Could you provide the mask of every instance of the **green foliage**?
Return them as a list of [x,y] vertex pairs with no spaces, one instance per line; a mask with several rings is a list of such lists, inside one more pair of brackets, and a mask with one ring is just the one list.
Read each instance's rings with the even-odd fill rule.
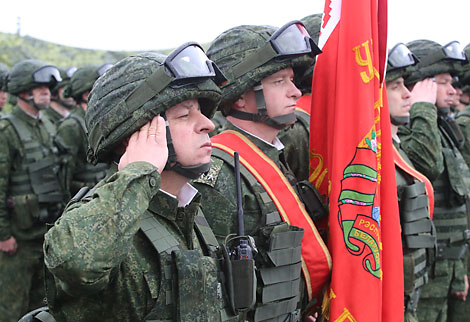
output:
[[[89,64],[96,64],[100,65],[104,63],[114,63],[137,52],[123,51],[112,51],[85,49],[65,46],[48,42],[27,36],[22,37],[15,34],[4,33],[0,32],[0,61],[10,67],[22,60],[27,59],[37,59],[64,69],[73,66],[78,67]],[[165,50],[155,50],[158,52],[168,54],[172,49]]]

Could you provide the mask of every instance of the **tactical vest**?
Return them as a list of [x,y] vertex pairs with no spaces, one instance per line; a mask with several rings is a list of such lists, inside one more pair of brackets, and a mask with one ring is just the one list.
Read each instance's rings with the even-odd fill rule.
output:
[[439,127],[444,159],[445,169],[443,173],[432,183],[435,191],[435,211],[434,222],[437,232],[438,247],[436,257],[438,259],[461,259],[465,256],[467,249],[466,243],[470,238],[468,211],[467,204],[469,200],[470,174],[469,170],[460,152],[455,145],[450,135],[440,126]]
[[436,233],[427,208],[428,204],[428,197],[425,190],[424,183],[418,181],[396,167],[397,188],[399,197],[400,217],[400,221],[402,229],[402,240],[404,257],[403,260],[404,263],[405,295],[409,295],[418,288],[427,283],[428,279],[426,268],[431,264],[428,258],[426,249],[433,250],[436,242]]
[[[258,297],[255,310],[250,320],[257,321],[300,321],[300,308],[299,289],[304,289],[304,283],[301,278],[301,238],[295,238],[296,233],[295,228],[284,223],[272,199],[255,177],[240,163],[240,174],[248,183],[257,199],[262,215],[262,238],[255,235],[257,248],[261,250],[255,259],[258,279]],[[227,164],[234,165],[233,156],[219,149],[213,149],[212,154],[220,159],[224,160]]]
[[[62,209],[64,198],[64,193],[61,184],[61,163],[58,157],[58,150],[54,147],[48,147],[41,144],[25,124],[14,115],[10,114],[2,117],[2,119],[7,120],[14,128],[20,140],[23,147],[24,155],[22,164],[11,173],[9,191],[9,196],[12,200],[14,205],[13,216],[20,229],[28,229],[36,223],[52,222],[59,216]],[[49,135],[54,135],[54,126],[45,120],[44,124]]]
[[[107,163],[98,163],[95,165],[89,163],[83,160],[78,160],[78,166],[72,180],[79,183],[80,186],[93,186],[106,176],[107,171],[109,167]],[[78,115],[74,113],[70,113],[67,118],[74,119],[82,130],[85,137],[87,136],[87,131],[84,119]],[[61,122],[62,122],[66,119],[62,119]]]
[[144,322],[191,321],[199,320],[203,317],[208,321],[238,321],[237,317],[231,313],[226,305],[228,301],[225,289],[222,283],[221,266],[217,256],[218,243],[200,209],[195,219],[195,228],[200,244],[209,256],[205,256],[202,249],[186,250],[180,248],[178,242],[166,228],[159,223],[158,219],[149,212],[145,213],[142,219],[141,229],[160,255],[162,267],[159,296],[153,310],[144,318]]

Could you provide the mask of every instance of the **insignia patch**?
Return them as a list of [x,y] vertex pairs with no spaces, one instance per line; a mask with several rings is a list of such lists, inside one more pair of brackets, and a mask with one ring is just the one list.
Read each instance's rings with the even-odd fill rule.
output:
[[200,183],[208,185],[212,187],[214,187],[218,177],[220,171],[224,163],[224,161],[220,159],[216,158],[211,158],[211,166],[209,171],[201,176],[201,177],[193,181],[196,183]]

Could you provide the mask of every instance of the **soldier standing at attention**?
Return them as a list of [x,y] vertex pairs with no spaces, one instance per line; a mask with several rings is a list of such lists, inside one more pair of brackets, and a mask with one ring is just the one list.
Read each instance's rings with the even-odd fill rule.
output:
[[144,53],[128,57],[117,63],[98,79],[92,91],[85,119],[89,133],[89,159],[93,162],[113,162],[111,173],[91,190],[84,188],[72,199],[61,218],[46,234],[44,248],[46,265],[54,278],[47,280],[47,297],[50,311],[57,321],[111,321],[234,321],[225,307],[226,293],[219,280],[222,272],[215,254],[217,243],[200,209],[200,194],[188,183],[210,167],[211,146],[208,133],[215,128],[209,119],[215,111],[221,95],[218,85],[225,80],[213,63],[208,60],[200,46],[195,43],[188,43],[176,49],[168,56],[152,53]]
[[70,82],[70,76],[65,70],[59,69],[62,81],[58,83],[51,90],[51,98],[50,107],[41,112],[42,116],[46,117],[55,125],[57,125],[59,121],[65,117],[70,113],[71,109],[75,107],[75,103],[73,98],[64,98],[64,92],[65,88]]
[[58,122],[56,135],[54,140],[65,160],[65,187],[70,196],[74,196],[82,187],[87,186],[93,187],[99,181],[105,177],[108,166],[106,163],[100,163],[93,165],[87,162],[87,152],[88,148],[87,133],[85,122],[85,113],[87,106],[88,96],[96,79],[111,67],[111,63],[100,66],[86,66],[77,69],[65,87],[66,94],[73,100],[73,96],[80,102],[67,116]]
[[9,71],[8,67],[2,63],[0,63],[0,112],[1,112],[5,104],[7,103],[8,95],[6,88],[7,78]]
[[[400,221],[402,229],[402,236],[404,271],[405,322],[418,322],[416,311],[418,305],[421,287],[428,282],[428,269],[431,265],[432,256],[436,243],[435,230],[431,221],[434,204],[434,195],[432,185],[426,177],[414,169],[414,165],[400,146],[400,140],[397,134],[398,126],[408,124],[410,117],[409,113],[412,99],[412,93],[405,87],[404,80],[412,66],[416,64],[417,60],[403,43],[398,43],[389,52],[386,79],[386,86],[391,123],[391,129],[394,149],[393,153],[396,171],[397,190],[400,213]],[[435,100],[437,87],[435,83],[431,83],[431,88],[427,90],[419,86],[413,91],[413,101]],[[432,143],[439,146],[439,133],[436,128],[431,128],[428,134]],[[436,146],[433,150],[440,150]]]
[[53,147],[52,137],[46,128],[44,121],[39,115],[39,111],[47,107],[50,101],[50,87],[54,86],[61,79],[57,68],[35,60],[25,60],[12,67],[7,87],[10,94],[17,96],[18,102],[10,114],[2,116],[0,120],[0,283],[0,317],[3,322],[17,321],[26,311],[43,305],[44,294],[44,269],[42,245],[47,223],[51,223],[60,215],[63,205],[63,192],[58,176],[59,160],[57,156],[57,149]]
[[[282,145],[277,136],[281,130],[296,122],[295,108],[297,99],[302,95],[293,82],[296,71],[301,72],[313,63],[313,57],[320,52],[301,22],[296,20],[277,29],[267,26],[238,26],[225,31],[212,42],[208,50],[208,56],[217,64],[229,80],[222,86],[221,110],[226,116],[227,122],[221,133],[212,137],[213,153],[211,168],[207,174],[194,182],[203,196],[202,208],[219,242],[232,241],[240,226],[237,216],[237,209],[233,155],[235,150],[240,153],[241,173],[241,198],[244,214],[244,231],[254,238],[258,253],[255,257],[258,282],[255,306],[242,312],[249,321],[275,320],[280,321],[300,321],[302,314],[308,315],[307,303],[310,298],[309,309],[320,304],[315,298],[319,296],[330,275],[331,261],[329,253],[310,217],[295,190],[296,181],[285,160]],[[308,249],[314,256],[310,257],[300,252],[302,246],[302,251]],[[313,212],[319,209],[307,209]]]
[[[453,76],[457,65],[466,62],[466,57],[458,42],[452,42],[444,46],[428,40],[416,40],[406,45],[420,61],[405,81],[407,85],[417,87],[429,87],[437,85],[435,102],[414,102],[411,107],[409,125],[400,127],[398,132],[402,148],[418,170],[431,180],[434,190],[435,202],[433,220],[437,233],[437,250],[435,262],[430,272],[429,282],[421,288],[420,300],[417,312],[420,321],[447,321],[448,302],[464,299],[468,291],[468,283],[464,264],[468,255],[467,244],[470,235],[468,218],[469,210],[466,205],[469,200],[470,172],[459,150],[463,144],[463,136],[450,113],[450,108],[454,101],[455,90],[452,86]],[[435,141],[435,137],[429,134],[436,131],[439,133],[439,145]]]

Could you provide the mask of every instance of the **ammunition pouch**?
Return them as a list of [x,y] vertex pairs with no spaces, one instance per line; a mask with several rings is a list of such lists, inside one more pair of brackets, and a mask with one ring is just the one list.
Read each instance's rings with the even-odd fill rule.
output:
[[321,196],[317,189],[315,188],[311,182],[305,180],[300,182],[296,183],[296,189],[301,200],[306,210],[314,222],[318,222],[319,221],[328,214],[328,209]]
[[264,234],[267,238],[261,247],[265,248],[266,257],[264,263],[257,265],[258,276],[261,281],[257,294],[261,297],[257,299],[257,306],[254,313],[254,321],[262,321],[275,318],[279,321],[300,321],[300,312],[297,308],[300,299],[298,297],[301,280],[301,243],[304,232],[302,228],[286,224],[285,222],[275,226],[266,226],[262,228]]
[[425,184],[422,182],[417,182],[411,185],[405,186],[401,192],[400,201],[400,208],[402,231],[405,246],[410,249],[433,248],[436,242],[436,234],[435,229],[429,215],[428,206],[429,201],[425,189]]

